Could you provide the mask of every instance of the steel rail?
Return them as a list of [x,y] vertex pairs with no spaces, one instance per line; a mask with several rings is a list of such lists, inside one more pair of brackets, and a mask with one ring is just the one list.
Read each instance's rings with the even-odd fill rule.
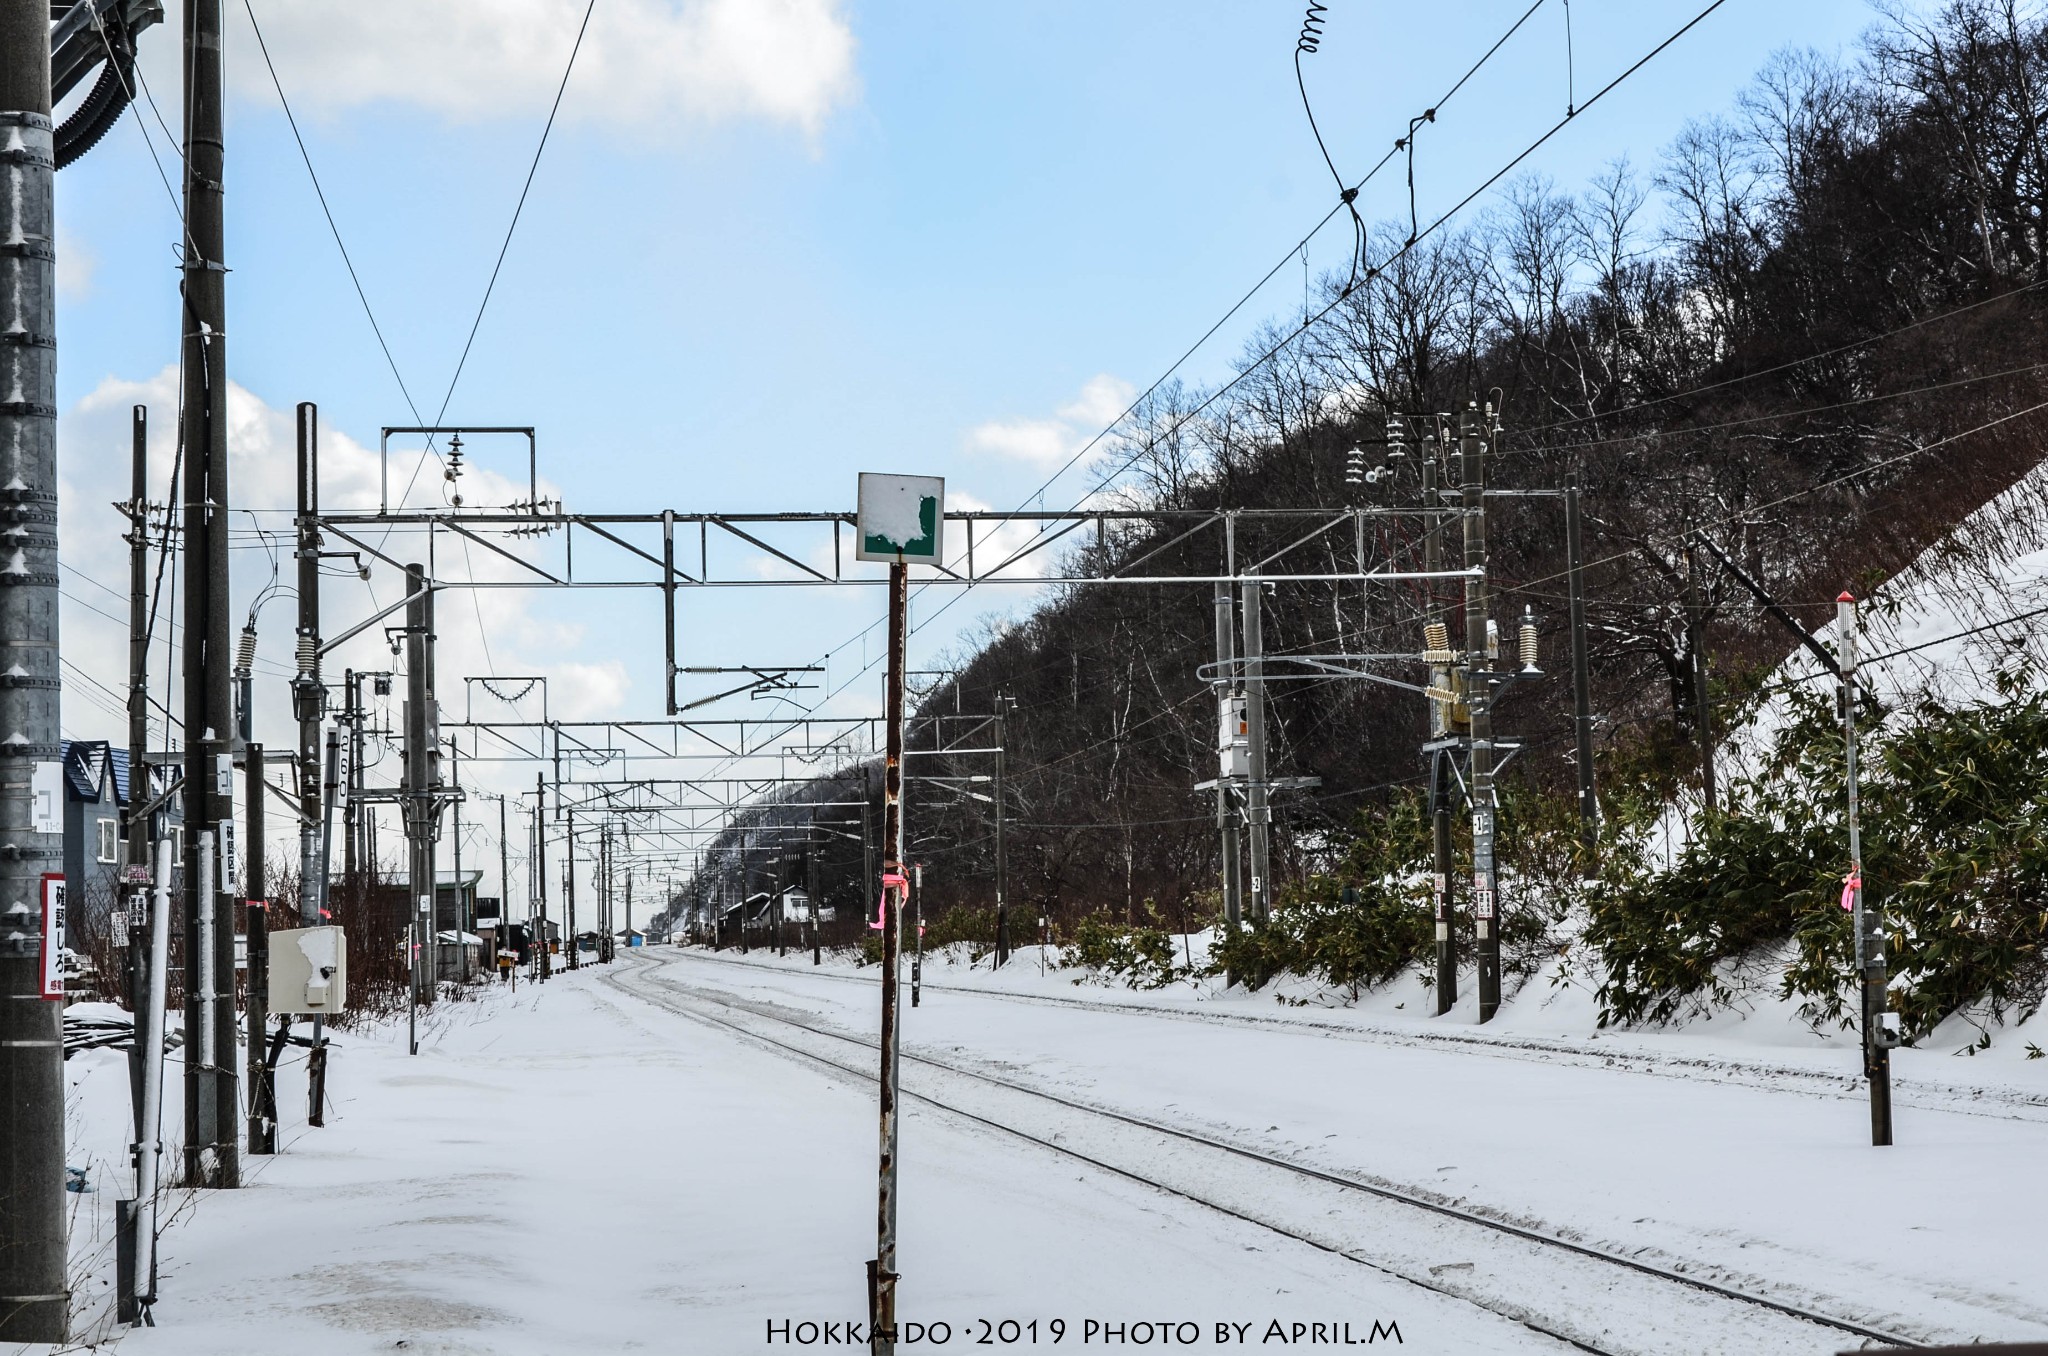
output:
[[[1723,1298],[1767,1309],[1799,1320],[1906,1349],[1920,1349],[1926,1344],[1894,1334],[1589,1246],[1404,1192],[1279,1159],[1252,1149],[1140,1117],[1084,1103],[932,1057],[905,1052],[903,1058],[1078,1111],[1206,1147],[1273,1168],[1479,1226],[1527,1241],[1569,1252]],[[751,1008],[741,1008],[753,1016],[868,1049],[873,1046],[860,1038]],[[1109,1170],[1231,1214],[1235,1212],[1171,1187],[1110,1166]],[[692,989],[685,992],[731,1008],[712,993]],[[1538,1329],[1578,1347],[1585,1344],[1546,1329]],[[1063,1153],[1084,1157],[1060,1145],[1039,1141]],[[948,1111],[981,1119],[926,1097]],[[1249,1221],[1282,1233],[1288,1232],[1258,1219]],[[821,1063],[833,1064],[815,1053],[798,1051]],[[744,1032],[736,1023],[720,1023]],[[1007,1132],[1033,1138],[1004,1126]],[[622,976],[612,980],[623,988]]]

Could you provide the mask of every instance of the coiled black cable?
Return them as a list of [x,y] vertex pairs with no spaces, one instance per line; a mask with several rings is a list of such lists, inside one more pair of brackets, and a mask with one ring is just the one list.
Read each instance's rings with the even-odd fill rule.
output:
[[1297,53],[1313,53],[1317,51],[1323,34],[1324,16],[1328,10],[1327,5],[1311,0],[1298,38]]
[[1336,167],[1318,127],[1306,89],[1301,57],[1319,51],[1329,6],[1317,0],[1309,0],[1303,23],[1298,35],[1294,58],[1298,90],[1315,140],[1328,168],[1340,191],[1340,199],[1348,212],[1353,226],[1354,237],[1350,274],[1342,293],[1347,296],[1354,288],[1365,259],[1367,239],[1365,225],[1355,206],[1357,190],[1347,185]]

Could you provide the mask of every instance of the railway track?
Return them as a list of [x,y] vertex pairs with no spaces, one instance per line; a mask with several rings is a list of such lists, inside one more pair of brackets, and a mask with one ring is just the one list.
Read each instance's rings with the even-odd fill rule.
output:
[[[1080,1101],[907,1049],[904,1096],[977,1126],[1205,1207],[1421,1288],[1482,1308],[1594,1356],[1682,1356],[1830,1352],[1853,1346],[1917,1349],[1931,1336],[1897,1332],[1897,1319],[1825,1313],[1795,1298],[1762,1293],[1758,1280],[1681,1262],[1669,1265],[1597,1245],[1527,1221],[1495,1216],[1350,1175],[1312,1167],[1204,1134]],[[665,973],[672,961],[652,958],[604,978],[634,998],[865,1082],[872,1082],[875,1042],[810,1022],[801,1011],[685,982]]]
[[[1328,1039],[1419,1049],[1452,1049],[1475,1055],[1623,1071],[1676,1079],[1746,1087],[1831,1100],[1862,1101],[1867,1095],[1855,1070],[1841,1073],[1688,1054],[1651,1054],[1638,1049],[1600,1050],[1569,1042],[1530,1036],[1499,1036],[1449,1030],[1406,1031],[1366,1025],[1345,1025],[1234,1011],[1196,1011],[1066,995],[1027,992],[925,979],[924,988],[1009,1002],[1313,1035]],[[2048,1095],[1994,1087],[1919,1086],[1895,1076],[1894,1106],[1959,1115],[2048,1124]],[[873,987],[872,978],[825,969],[789,970],[693,949],[692,961],[725,966],[764,978],[807,977]]]

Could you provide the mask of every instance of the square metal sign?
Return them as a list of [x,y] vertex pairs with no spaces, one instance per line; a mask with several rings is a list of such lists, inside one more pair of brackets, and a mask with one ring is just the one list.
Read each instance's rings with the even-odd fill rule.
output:
[[944,479],[937,477],[860,473],[858,478],[856,559],[870,561],[939,564],[941,559],[944,506]]
[[346,1007],[347,951],[343,929],[335,925],[277,931],[269,934],[268,1007],[273,1014],[334,1015]]

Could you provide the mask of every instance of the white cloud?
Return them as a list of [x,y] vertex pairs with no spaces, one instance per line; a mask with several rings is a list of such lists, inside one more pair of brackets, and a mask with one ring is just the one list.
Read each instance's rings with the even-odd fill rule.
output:
[[[59,421],[62,653],[68,662],[64,726],[69,737],[123,739],[126,724],[103,698],[126,689],[126,518],[110,505],[130,495],[130,408],[140,403],[150,410],[151,501],[160,504],[172,496],[177,374],[170,367],[143,381],[107,378]],[[239,629],[255,596],[271,579],[269,550],[276,550],[283,593],[266,603],[258,618],[256,737],[274,747],[295,743],[285,682],[293,664],[295,613],[290,512],[295,499],[295,415],[231,383],[229,394],[232,626]],[[552,714],[568,718],[604,717],[624,709],[632,684],[626,664],[588,655],[586,627],[543,617],[528,589],[445,591],[437,602],[437,660],[443,709],[461,716],[464,676],[494,673],[547,674]],[[321,500],[328,509],[375,507],[381,483],[377,452],[335,428],[321,428]],[[333,561],[322,591],[324,632],[334,636],[402,595],[403,579],[391,567],[374,564],[368,585],[347,576],[348,561]],[[523,447],[501,453],[479,441],[469,449],[461,489],[471,506],[506,504],[527,494]],[[435,546],[440,576],[505,581],[522,575],[516,564],[481,548],[467,553],[445,535]],[[396,667],[380,626],[373,626],[322,661],[332,683],[346,666],[370,671]],[[401,561],[426,558],[423,536],[357,534]],[[442,503],[447,484],[431,461],[408,503]],[[152,655],[153,691],[163,692],[166,628],[160,619]],[[169,574],[162,605],[181,624],[182,596]],[[410,471],[410,459],[393,453],[394,496]],[[538,556],[549,545],[509,542],[506,549]],[[330,537],[328,550],[353,549]]]
[[[1105,373],[1089,379],[1075,398],[1059,406],[1052,417],[986,422],[970,430],[965,438],[967,449],[1026,463],[1046,471],[1057,469],[1078,453],[1127,409],[1136,390],[1130,383]],[[1108,448],[1099,443],[1082,458],[1082,466],[1104,455]]]
[[[592,16],[562,108],[562,119],[657,128],[756,118],[816,134],[830,114],[856,95],[855,43],[842,0],[602,0]],[[330,113],[382,101],[424,107],[461,120],[547,112],[585,10],[574,0],[293,0],[259,6],[268,47],[288,95],[305,110]],[[229,66],[242,92],[267,102],[276,99],[244,20],[231,23],[231,39],[248,48]]]
[[60,221],[55,244],[56,256],[56,283],[59,299],[63,301],[80,300],[90,295],[98,261],[96,256],[78,237],[66,230]]
[[1059,413],[1062,419],[1103,427],[1121,415],[1130,406],[1136,389],[1123,379],[1100,373],[1085,383],[1078,398],[1060,408]]

